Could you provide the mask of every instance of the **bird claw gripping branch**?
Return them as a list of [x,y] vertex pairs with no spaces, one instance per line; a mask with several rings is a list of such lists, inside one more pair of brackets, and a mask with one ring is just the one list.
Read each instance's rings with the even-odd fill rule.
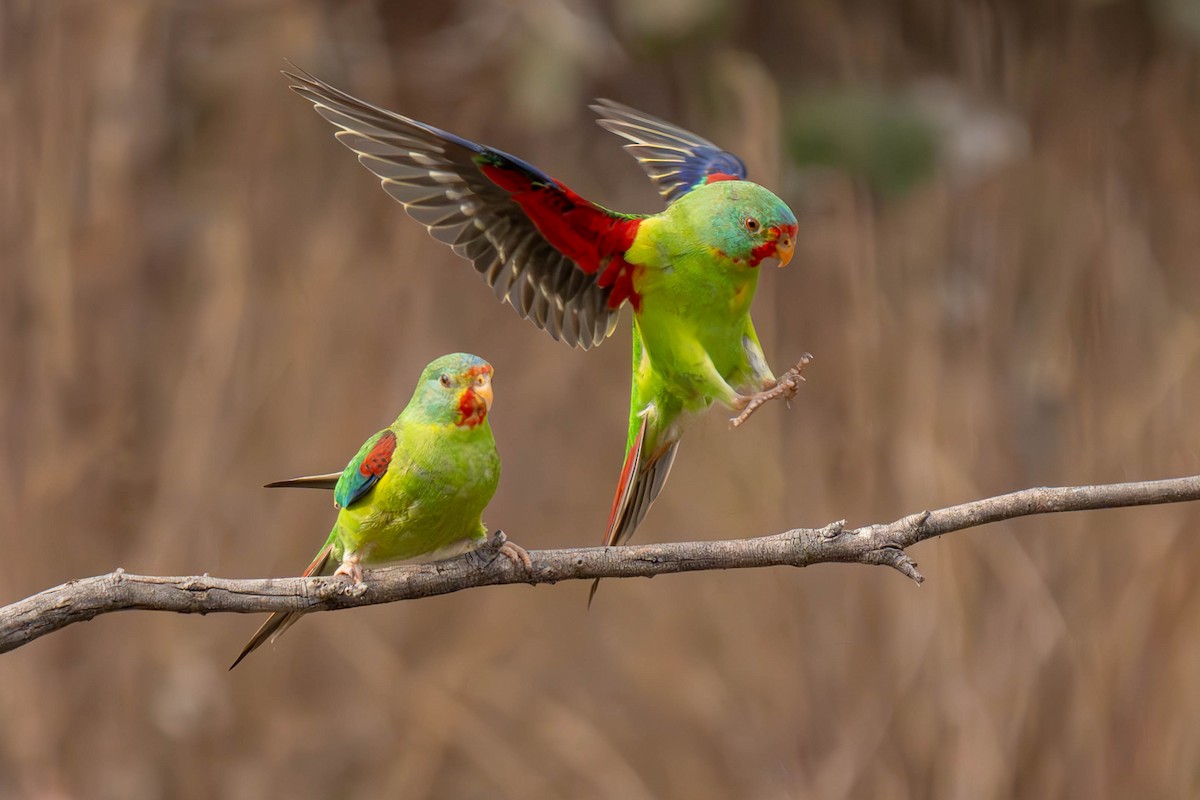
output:
[[528,553],[524,548],[509,540],[503,530],[496,530],[488,540],[487,546],[500,555],[508,559],[517,567],[522,567],[527,571],[532,571],[533,567],[531,559]]

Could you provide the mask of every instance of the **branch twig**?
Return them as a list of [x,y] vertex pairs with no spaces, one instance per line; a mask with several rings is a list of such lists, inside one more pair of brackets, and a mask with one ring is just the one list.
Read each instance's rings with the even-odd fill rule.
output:
[[679,572],[776,566],[804,566],[827,562],[859,563],[889,566],[920,583],[923,578],[905,549],[922,541],[955,531],[1027,515],[1181,502],[1200,499],[1200,475],[1159,481],[1057,488],[1034,488],[937,510],[909,515],[893,522],[846,530],[840,521],[819,529],[800,528],[761,538],[616,547],[530,551],[532,570],[526,571],[489,548],[441,562],[378,569],[369,573],[367,584],[357,588],[335,578],[228,579],[208,577],[160,577],[128,574],[119,569],[110,574],[72,581],[0,608],[0,654],[72,624],[115,611],[135,609],[205,614],[211,612],[261,613],[279,611],[324,611],[433,596],[481,586],[517,583],[537,584],[579,579],[645,577]]

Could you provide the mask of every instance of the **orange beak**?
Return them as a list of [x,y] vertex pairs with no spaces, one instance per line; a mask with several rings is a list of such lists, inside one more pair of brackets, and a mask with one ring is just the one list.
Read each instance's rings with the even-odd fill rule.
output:
[[779,261],[779,268],[785,267],[791,260],[794,252],[795,244],[793,235],[785,230],[781,234],[776,243],[776,255]]
[[486,382],[481,385],[476,385],[473,389],[476,396],[480,398],[483,402],[486,410],[490,411],[494,398],[492,385],[490,376],[487,376]]

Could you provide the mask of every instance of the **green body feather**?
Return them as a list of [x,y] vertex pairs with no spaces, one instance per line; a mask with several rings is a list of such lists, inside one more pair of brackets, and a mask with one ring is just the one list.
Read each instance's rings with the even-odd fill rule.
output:
[[[501,468],[491,428],[486,420],[471,429],[456,427],[453,422],[428,421],[410,404],[389,429],[397,435],[397,448],[386,471],[364,496],[340,510],[326,545],[332,545],[329,574],[348,552],[358,554],[364,564],[386,563],[460,551],[485,540],[488,534],[480,516],[497,488]],[[348,466],[342,480],[353,474],[378,437],[372,437]]]
[[686,420],[717,402],[732,408],[742,389],[760,390],[775,380],[764,356],[750,314],[760,272],[752,253],[763,239],[747,231],[746,220],[753,216],[761,230],[773,225],[795,226],[795,216],[779,198],[759,185],[742,181],[722,181],[696,187],[659,214],[643,220],[625,260],[635,266],[633,285],[639,300],[633,324],[633,375],[626,457],[635,452],[645,421],[645,433],[631,480],[629,510],[614,509],[607,541],[617,545],[629,537],[661,488]]
[[[480,516],[499,486],[500,462],[486,412],[490,401],[491,366],[474,355],[454,354],[435,360],[425,368],[409,403],[392,425],[368,439],[347,466],[334,487],[335,498],[345,499],[329,537],[304,575],[331,576],[345,560],[368,565],[416,559],[430,560],[471,550],[487,540],[487,531]],[[230,669],[266,641],[279,635],[301,616],[296,612],[277,612],[269,617],[244,647]],[[387,434],[395,434],[395,447],[377,480],[360,469]],[[328,485],[326,476],[282,482],[272,485]]]

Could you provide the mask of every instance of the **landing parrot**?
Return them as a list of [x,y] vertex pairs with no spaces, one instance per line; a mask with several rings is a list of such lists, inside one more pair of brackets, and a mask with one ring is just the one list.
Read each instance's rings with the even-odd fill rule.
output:
[[620,136],[668,203],[664,212],[648,215],[622,214],[596,205],[522,159],[359,100],[304,72],[284,73],[321,116],[338,128],[336,139],[353,151],[407,213],[474,266],[498,297],[555,339],[588,350],[614,332],[620,308],[628,302],[633,312],[633,378],[626,455],[604,538],[606,546],[627,542],[665,483],[687,420],[717,402],[744,415],[773,397],[792,397],[808,355],[778,381],[768,366],[749,314],[763,260],[773,259],[786,266],[793,253],[798,221],[786,204],[769,190],[747,180],[744,162],[705,139],[655,117],[605,99],[592,106],[602,127]]
[[[338,515],[329,537],[303,576],[345,575],[357,584],[363,581],[362,566],[403,560],[444,558],[476,548],[488,539],[481,515],[497,488],[501,466],[487,416],[493,400],[492,366],[475,355],[457,353],[438,358],[424,368],[410,402],[391,425],[369,438],[341,474],[302,477],[269,485],[333,488]],[[301,612],[277,612],[271,615],[244,647],[230,669],[267,640],[278,636],[298,619]],[[499,536],[495,542],[501,554],[528,567],[530,559],[523,549]]]

